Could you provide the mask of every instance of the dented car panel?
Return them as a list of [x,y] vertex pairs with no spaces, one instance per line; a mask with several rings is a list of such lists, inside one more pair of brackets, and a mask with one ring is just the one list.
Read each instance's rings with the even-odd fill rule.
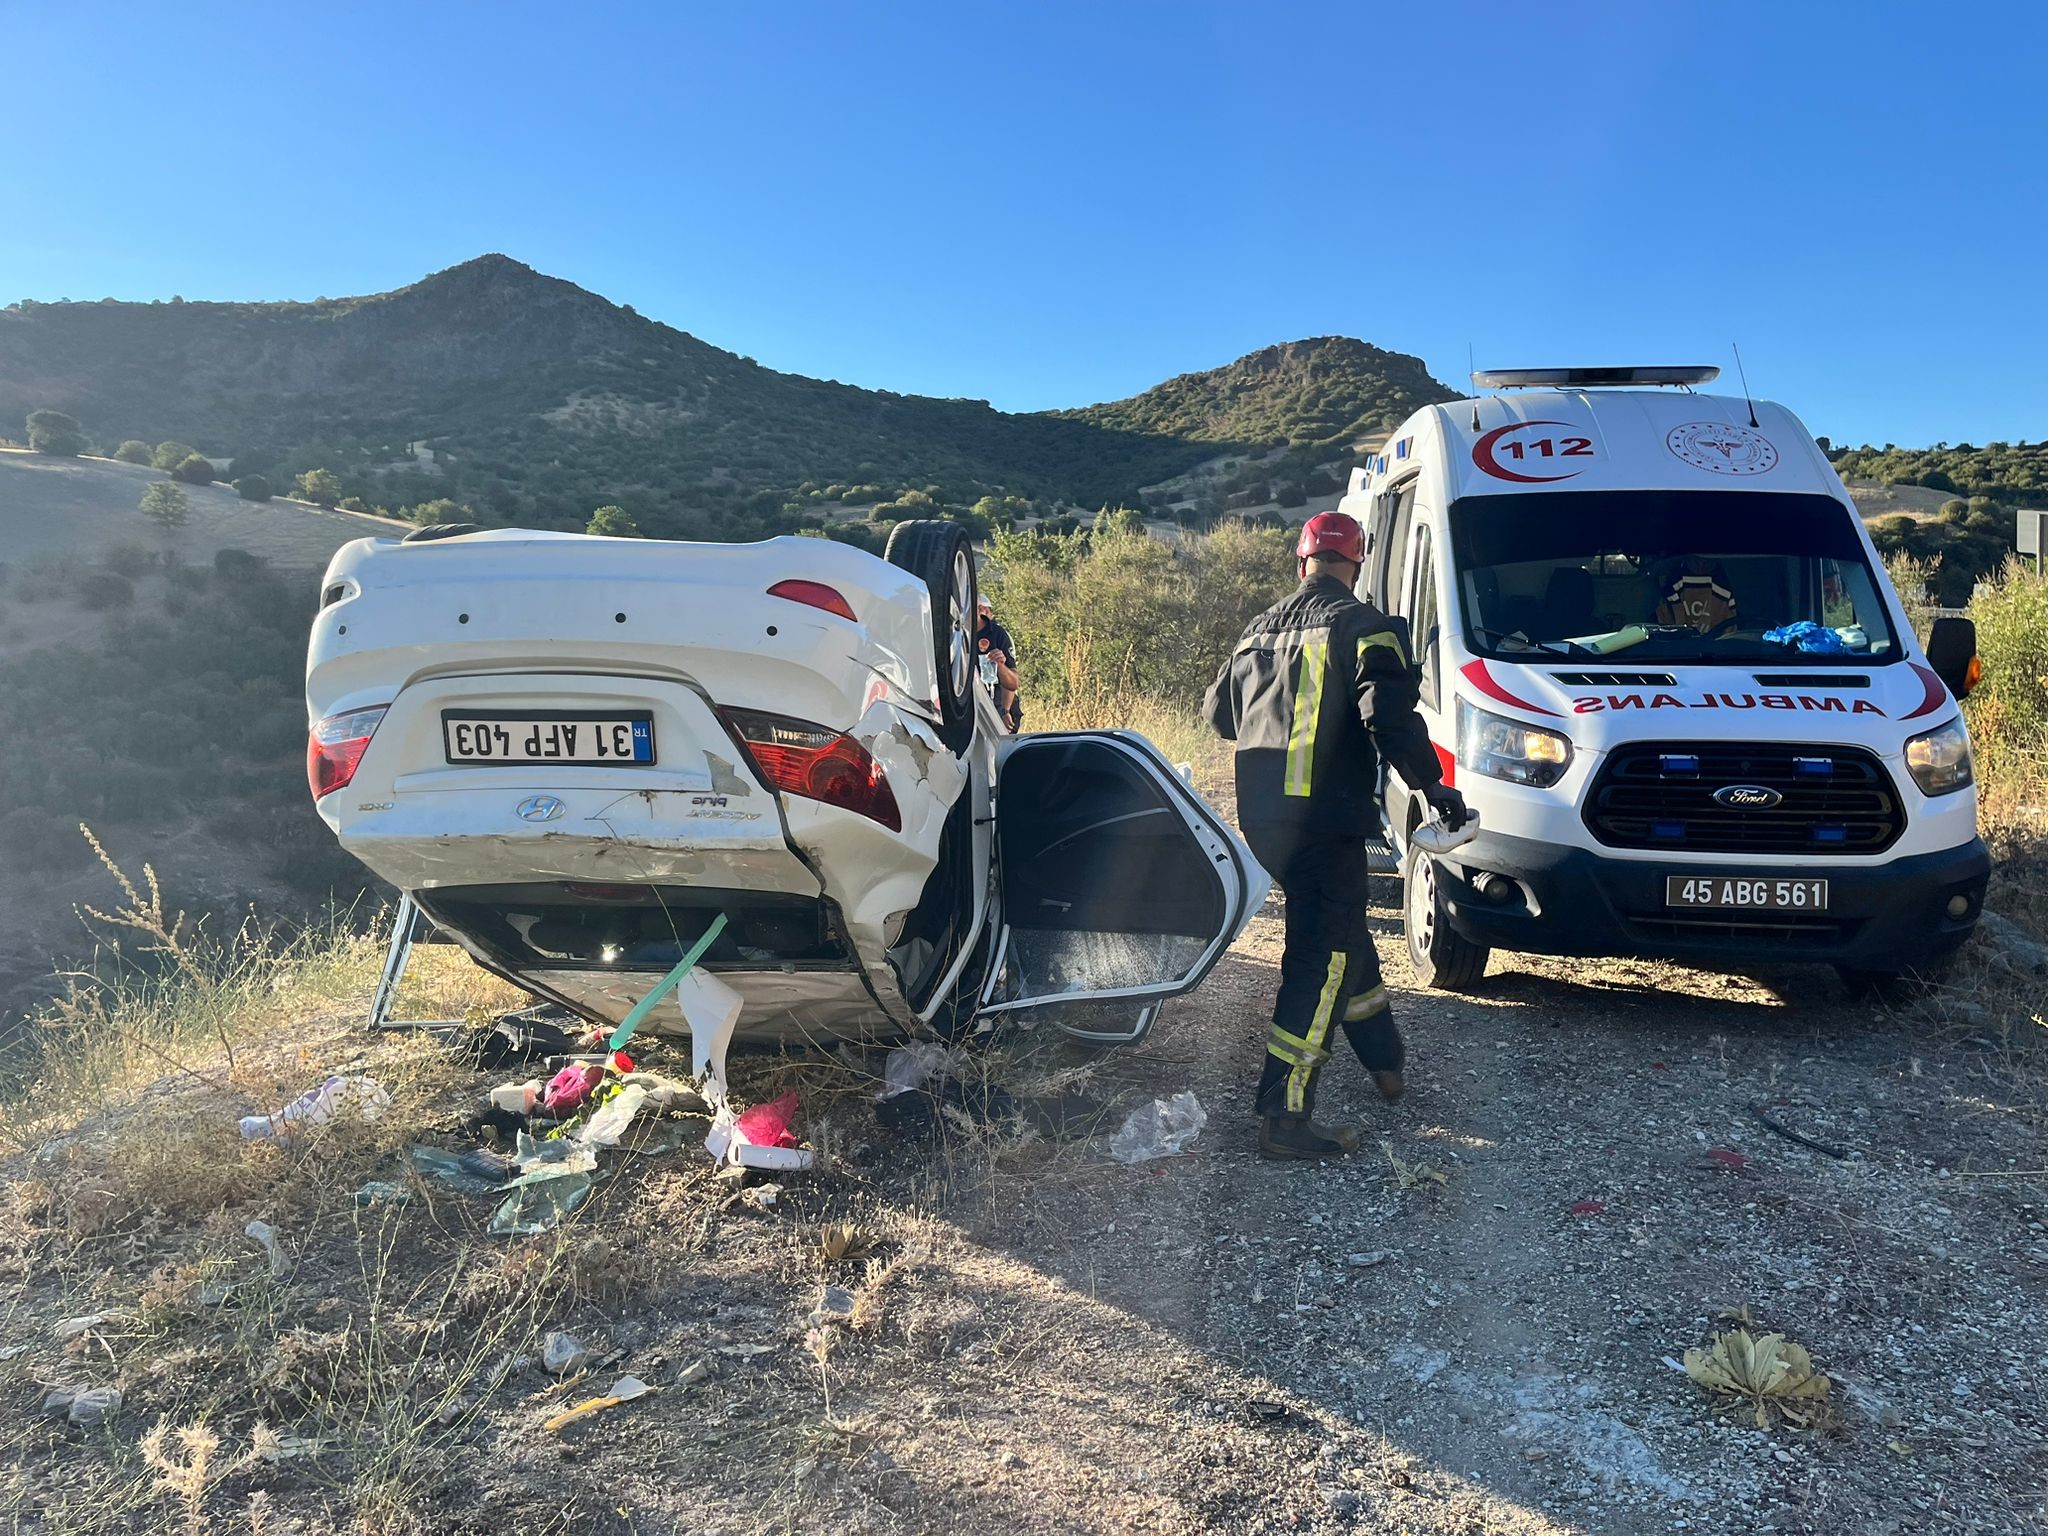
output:
[[[740,995],[739,1034],[764,1039],[883,1039],[924,1032],[955,1036],[983,1011],[1010,1009],[1060,967],[1115,965],[1114,985],[1054,981],[1061,1002],[1108,998],[1077,1030],[1098,1041],[1142,1034],[1161,998],[1193,986],[1245,921],[1251,857],[1141,739],[1096,736],[1124,781],[1113,793],[1070,761],[1047,793],[1084,828],[1122,822],[1119,809],[1088,819],[1091,795],[1143,799],[1153,835],[1188,863],[1195,887],[1230,891],[1159,928],[1141,870],[1126,869],[1110,902],[1084,900],[1093,932],[1077,931],[1040,887],[1078,852],[1014,847],[998,826],[1000,754],[1017,746],[981,689],[943,701],[927,582],[861,551],[809,538],[714,546],[501,531],[409,544],[362,540],[335,555],[308,651],[309,769],[319,810],[347,849],[408,894],[482,965],[594,1021],[617,1024],[688,954]],[[1040,870],[1032,910],[1004,915],[1004,858]],[[646,1028],[684,1028],[658,1007]]]

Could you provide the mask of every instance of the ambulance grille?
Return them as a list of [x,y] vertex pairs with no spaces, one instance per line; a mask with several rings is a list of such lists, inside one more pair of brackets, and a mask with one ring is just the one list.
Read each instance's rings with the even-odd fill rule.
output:
[[[1607,755],[1587,801],[1583,819],[1597,840],[1609,846],[1682,852],[1720,852],[1830,857],[1878,854],[1891,846],[1904,830],[1904,812],[1893,783],[1877,758],[1865,750],[1836,744],[1647,742],[1622,745]],[[1726,805],[1715,799],[1716,792],[1734,786],[1753,786],[1773,792],[1780,798],[1768,807]]]

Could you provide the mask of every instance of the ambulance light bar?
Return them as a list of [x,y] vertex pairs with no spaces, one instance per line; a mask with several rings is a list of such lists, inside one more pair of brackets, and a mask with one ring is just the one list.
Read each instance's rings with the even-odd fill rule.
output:
[[1585,388],[1644,386],[1690,386],[1711,382],[1719,376],[1718,366],[1570,367],[1474,371],[1470,377],[1475,388],[1500,389],[1543,387]]

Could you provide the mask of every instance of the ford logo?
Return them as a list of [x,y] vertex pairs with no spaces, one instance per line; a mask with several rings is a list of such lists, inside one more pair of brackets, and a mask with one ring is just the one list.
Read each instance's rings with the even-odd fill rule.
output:
[[1738,784],[1725,786],[1715,791],[1712,796],[1713,800],[1724,807],[1740,810],[1766,810],[1778,806],[1784,798],[1780,791],[1765,786]]
[[515,810],[516,815],[529,822],[545,822],[557,819],[562,815],[565,809],[564,803],[552,795],[537,795],[528,798],[519,803]]

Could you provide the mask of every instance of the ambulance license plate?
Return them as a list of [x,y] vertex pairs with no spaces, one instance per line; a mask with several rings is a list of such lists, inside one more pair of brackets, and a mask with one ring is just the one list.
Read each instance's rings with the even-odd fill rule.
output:
[[1818,912],[1828,910],[1829,881],[1822,879],[1723,876],[1667,876],[1667,907],[1687,909],[1740,909]]
[[631,711],[612,713],[549,712],[545,713],[458,711],[443,711],[444,749],[449,764],[502,764],[545,763],[586,766],[649,766],[655,762],[651,713]]

